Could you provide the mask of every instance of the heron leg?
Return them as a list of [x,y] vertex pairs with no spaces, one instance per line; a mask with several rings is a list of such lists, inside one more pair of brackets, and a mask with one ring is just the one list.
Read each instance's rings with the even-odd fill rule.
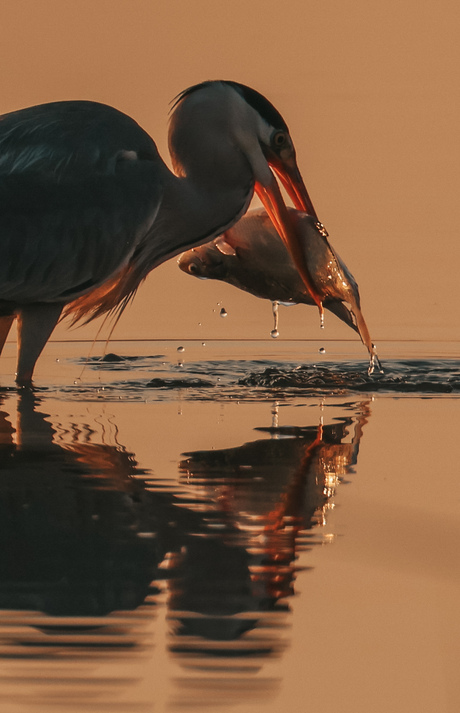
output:
[[0,317],[0,354],[2,350],[13,322],[16,317],[16,313],[11,315],[8,315]]
[[42,303],[31,305],[22,306],[18,316],[18,358],[16,378],[16,383],[20,386],[30,386],[32,382],[32,376],[36,362],[60,317],[63,308],[63,304],[53,303]]

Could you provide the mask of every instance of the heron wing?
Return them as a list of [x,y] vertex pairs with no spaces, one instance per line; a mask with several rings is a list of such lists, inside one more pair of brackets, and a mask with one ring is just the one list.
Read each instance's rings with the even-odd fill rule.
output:
[[0,118],[0,300],[16,302],[68,302],[110,279],[128,262],[155,219],[162,197],[159,169],[162,164],[153,141],[132,119],[110,107],[90,102],[64,102],[33,107]]

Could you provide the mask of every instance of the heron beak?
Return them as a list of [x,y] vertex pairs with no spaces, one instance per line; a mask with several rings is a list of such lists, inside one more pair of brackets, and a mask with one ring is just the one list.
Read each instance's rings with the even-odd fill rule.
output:
[[296,209],[304,212],[313,217],[318,221],[318,217],[310,198],[299,170],[294,157],[282,162],[275,154],[269,157],[269,164],[275,172],[289,195]]
[[[300,230],[294,218],[295,212],[289,211],[283,199],[277,181],[270,170],[271,180],[262,182],[256,180],[255,190],[279,235],[283,240],[312,298],[318,307],[322,321],[323,311],[323,297],[317,290],[306,261],[303,249],[303,242]],[[297,209],[307,212],[316,217],[314,211],[297,167],[297,182],[292,181],[289,176],[282,180],[281,173],[276,170],[286,188],[288,181],[292,191],[292,199]],[[308,204],[310,210],[306,209]]]

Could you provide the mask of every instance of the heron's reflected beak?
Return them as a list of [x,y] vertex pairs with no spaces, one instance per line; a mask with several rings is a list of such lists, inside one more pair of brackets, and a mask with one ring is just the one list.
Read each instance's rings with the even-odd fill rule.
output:
[[[289,212],[283,199],[275,177],[272,173],[271,181],[262,183],[257,181],[255,185],[255,190],[279,235],[283,240],[308,290],[318,307],[321,317],[323,314],[323,297],[318,293],[308,267],[303,250],[302,237],[295,218],[295,212]],[[297,167],[292,171],[281,173],[281,167],[273,166],[288,191],[297,209],[308,213],[316,218],[316,214],[314,210]]]

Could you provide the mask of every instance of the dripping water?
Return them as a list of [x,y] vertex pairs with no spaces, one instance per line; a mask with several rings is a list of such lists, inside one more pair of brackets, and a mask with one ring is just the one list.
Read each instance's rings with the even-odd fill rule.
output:
[[270,331],[270,336],[275,339],[278,338],[279,334],[278,328],[279,320],[279,302],[277,301],[272,301],[272,310],[274,321],[274,326],[271,332]]

